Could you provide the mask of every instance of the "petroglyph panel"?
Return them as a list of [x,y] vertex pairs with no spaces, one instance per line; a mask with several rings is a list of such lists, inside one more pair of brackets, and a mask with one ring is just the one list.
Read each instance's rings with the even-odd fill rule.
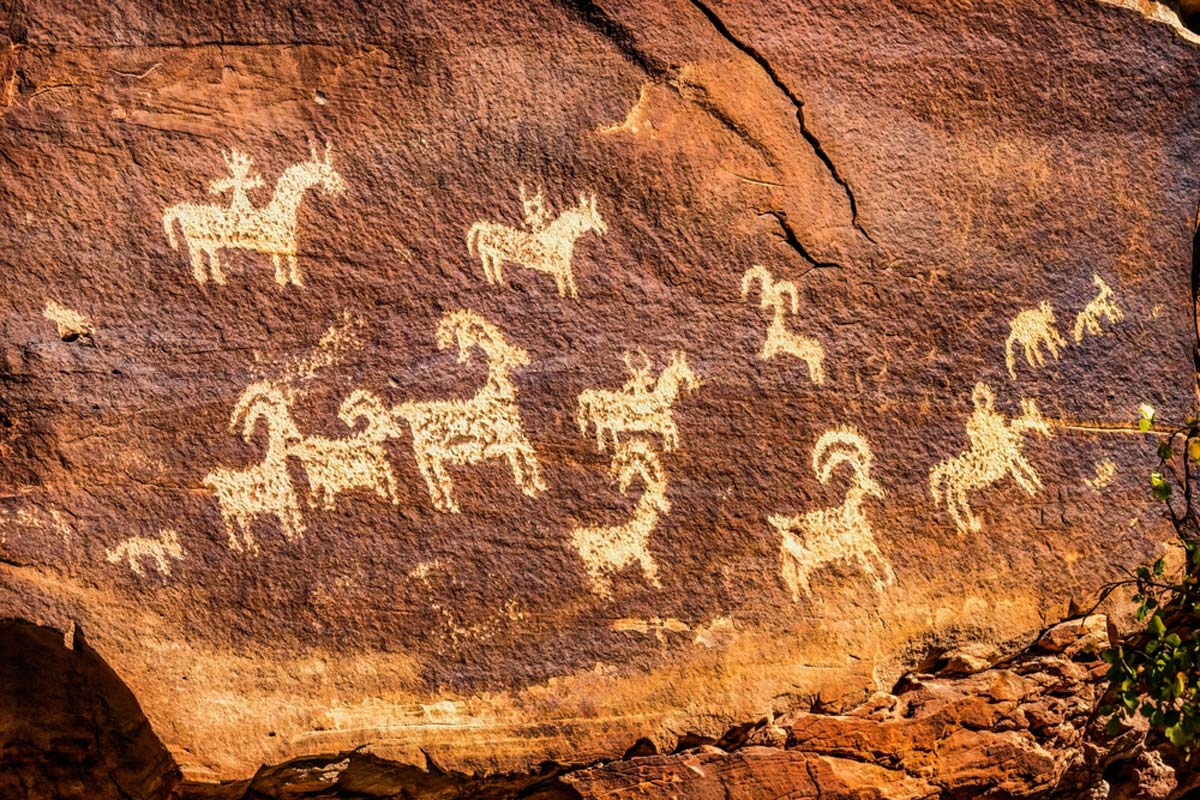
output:
[[1195,403],[1192,275],[1200,117],[1194,45],[1124,9],[998,0],[947,8],[746,2],[314,5],[296,14],[273,2],[206,8],[127,0],[93,4],[26,2],[0,41],[0,213],[4,284],[0,336],[0,616],[78,630],[124,681],[188,778],[241,786],[261,765],[355,750],[462,773],[619,757],[643,736],[670,753],[683,730],[716,740],[736,725],[820,702],[835,712],[894,682],[929,650],[1022,641],[1127,569],[1156,558],[1169,531],[1144,484],[1154,445],[1135,428],[1140,403],[1179,417]]

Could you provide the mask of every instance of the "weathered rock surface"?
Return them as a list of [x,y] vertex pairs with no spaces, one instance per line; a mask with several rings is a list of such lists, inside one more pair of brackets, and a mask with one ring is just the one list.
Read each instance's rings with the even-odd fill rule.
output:
[[[1121,571],[1151,558],[1169,532],[1143,487],[1150,444],[1129,425],[1139,402],[1182,412],[1195,400],[1192,240],[1200,191],[1200,48],[1182,32],[1124,8],[1075,0],[964,5],[569,2],[491,6],[451,2],[345,9],[336,4],[217,6],[120,0],[113,5],[25,2],[0,21],[0,332],[0,618],[86,633],[89,648],[124,682],[186,782],[243,790],[262,768],[316,758],[313,776],[287,780],[320,787],[332,752],[369,776],[371,759],[460,775],[529,775],[540,764],[611,763],[641,738],[660,753],[770,717],[752,747],[633,758],[562,779],[600,794],[628,781],[760,776],[834,792],[887,781],[897,795],[1040,790],[1062,770],[1091,672],[980,671],[990,652],[1022,642]],[[890,699],[874,695],[931,655],[950,652],[955,682],[923,682]],[[941,740],[945,718],[976,720]],[[1084,693],[1060,701],[1049,680]]]

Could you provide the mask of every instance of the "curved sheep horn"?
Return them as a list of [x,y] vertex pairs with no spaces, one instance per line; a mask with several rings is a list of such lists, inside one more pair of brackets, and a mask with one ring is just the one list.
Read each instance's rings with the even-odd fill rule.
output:
[[796,285],[790,281],[781,281],[776,283],[773,291],[774,299],[773,305],[780,308],[784,307],[784,296],[791,297],[792,314],[796,314],[800,313],[800,297],[796,290]]

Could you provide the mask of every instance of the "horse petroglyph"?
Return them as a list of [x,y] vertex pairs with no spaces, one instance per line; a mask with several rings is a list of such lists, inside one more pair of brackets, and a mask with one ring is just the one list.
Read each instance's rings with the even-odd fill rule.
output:
[[472,311],[461,310],[445,313],[437,329],[437,346],[444,351],[457,343],[459,363],[465,362],[477,346],[484,354],[488,363],[488,377],[483,385],[471,399],[406,402],[391,409],[392,416],[409,424],[412,432],[414,453],[418,467],[427,484],[432,503],[439,510],[457,513],[459,508],[453,497],[453,483],[445,464],[473,464],[485,459],[504,457],[510,464],[516,484],[524,494],[532,497],[545,490],[536,453],[525,435],[516,401],[517,390],[510,378],[511,371],[529,363],[528,354],[522,349],[509,344],[496,326]]
[[186,554],[178,539],[178,532],[172,529],[167,529],[160,532],[159,538],[151,537],[135,536],[125,539],[112,549],[106,549],[105,554],[107,560],[114,564],[126,559],[133,574],[139,577],[145,575],[141,561],[144,557],[151,559],[159,573],[166,576],[171,574],[171,565],[169,559],[182,560]]
[[618,434],[630,432],[652,432],[662,435],[664,451],[671,452],[678,446],[679,436],[673,413],[673,405],[681,387],[695,391],[701,384],[688,365],[686,355],[680,351],[674,351],[667,367],[663,369],[655,382],[651,377],[652,363],[642,354],[643,365],[640,369],[633,366],[630,353],[626,352],[623,356],[631,377],[619,390],[587,389],[580,393],[578,400],[577,422],[582,433],[586,435],[590,423],[596,428],[598,450],[605,450],[605,433],[611,436],[614,445],[619,443]]
[[[179,225],[188,249],[193,275],[197,282],[205,284],[210,276],[216,284],[225,284],[218,253],[223,249],[243,249],[271,254],[277,284],[303,286],[303,278],[297,262],[296,226],[298,209],[306,191],[318,185],[327,193],[338,195],[345,190],[344,181],[331,165],[331,145],[327,144],[322,158],[313,146],[310,160],[293,165],[283,172],[276,184],[272,198],[267,205],[255,209],[246,193],[263,185],[261,176],[249,174],[253,160],[235,149],[223,155],[231,176],[210,183],[210,193],[232,192],[229,207],[180,203],[169,207],[164,211],[162,222],[171,246],[176,249],[175,224]],[[285,272],[283,266],[285,258],[289,269]],[[204,262],[206,257],[209,265],[206,273]]]
[[1023,434],[1032,431],[1048,437],[1053,433],[1033,400],[1021,399],[1022,416],[1010,421],[993,408],[994,394],[987,384],[980,382],[975,385],[972,395],[974,410],[966,425],[968,449],[956,456],[939,463],[930,471],[930,491],[935,503],[944,504],[960,532],[981,530],[981,520],[972,513],[967,496],[968,491],[982,489],[1010,475],[1019,486],[1032,496],[1043,486],[1038,474],[1022,455]]
[[594,592],[607,598],[611,592],[610,574],[618,572],[631,564],[638,564],[646,580],[658,588],[657,566],[647,547],[649,537],[661,516],[670,512],[670,504],[666,497],[666,476],[657,456],[647,441],[639,439],[620,443],[616,446],[609,474],[618,479],[621,492],[627,494],[635,477],[641,480],[644,488],[628,523],[606,527],[583,527],[572,530],[571,541],[583,561]]
[[559,295],[577,298],[577,289],[572,267],[573,252],[576,240],[589,230],[605,235],[608,227],[597,211],[595,195],[580,195],[578,206],[568,208],[552,221],[545,205],[544,191],[539,190],[533,198],[526,197],[525,187],[521,186],[519,191],[524,211],[525,231],[494,222],[477,222],[470,227],[467,236],[468,253],[480,258],[486,278],[490,283],[504,285],[503,262],[508,261],[536,271],[548,273],[554,277]]
[[854,428],[840,428],[823,433],[814,447],[812,463],[815,474],[822,483],[828,483],[835,468],[845,463],[852,471],[852,481],[840,506],[812,511],[802,515],[790,517],[772,515],[767,520],[781,534],[781,574],[795,601],[803,594],[811,594],[810,576],[822,566],[851,559],[872,579],[878,592],[894,582],[894,574],[890,563],[877,546],[870,522],[863,510],[863,503],[869,497],[884,498],[883,488],[870,476],[874,458],[866,441]]
[[799,309],[797,288],[791,281],[774,281],[771,274],[765,267],[754,265],[744,273],[741,286],[742,297],[747,298],[756,280],[760,283],[760,307],[764,309],[773,308],[773,316],[762,348],[759,354],[760,359],[767,360],[781,354],[791,355],[805,362],[811,379],[815,384],[822,385],[825,377],[823,367],[824,349],[816,340],[793,333],[786,328],[785,319],[789,309],[792,315],[796,315]]
[[1073,337],[1076,343],[1082,342],[1085,332],[1093,335],[1100,336],[1104,334],[1101,320],[1106,320],[1110,323],[1114,324],[1121,321],[1124,317],[1123,311],[1117,306],[1112,290],[1099,275],[1093,274],[1093,282],[1099,290],[1097,294],[1076,317],[1073,333]]
[[1010,323],[1010,334],[1005,343],[1006,366],[1011,377],[1016,379],[1016,369],[1014,344],[1022,345],[1027,362],[1034,367],[1044,366],[1045,362],[1040,351],[1040,345],[1044,344],[1056,361],[1059,356],[1058,347],[1068,344],[1058,333],[1052,306],[1048,301],[1042,301],[1037,308],[1021,311]]

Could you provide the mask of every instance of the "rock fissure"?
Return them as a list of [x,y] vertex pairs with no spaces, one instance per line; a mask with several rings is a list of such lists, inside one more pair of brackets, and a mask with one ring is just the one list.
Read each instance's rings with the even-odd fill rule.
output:
[[828,171],[829,175],[843,191],[850,207],[852,226],[870,242],[875,245],[875,240],[858,219],[858,203],[854,192],[847,179],[840,173],[833,160],[806,122],[804,106],[804,101],[789,88],[767,58],[759,51],[734,35],[716,12],[701,0],[689,0],[693,6],[699,10],[721,36],[758,65],[794,108],[801,135]]

